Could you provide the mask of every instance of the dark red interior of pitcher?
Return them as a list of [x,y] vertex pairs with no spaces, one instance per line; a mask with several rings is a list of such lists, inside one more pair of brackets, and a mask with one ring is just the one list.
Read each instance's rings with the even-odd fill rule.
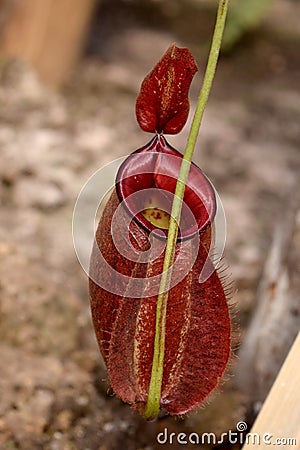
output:
[[[164,136],[157,134],[148,144],[129,155],[119,168],[116,179],[116,189],[119,198],[133,218],[137,222],[148,231],[163,237],[167,235],[167,229],[162,229],[148,220],[145,216],[145,210],[150,206],[157,211],[165,211],[170,214],[176,185],[183,157],[178,151],[168,144]],[[199,167],[192,163],[190,169],[186,185],[179,227],[178,240],[190,238],[195,234],[205,230],[209,224],[213,222],[216,211],[216,199],[213,187]]]

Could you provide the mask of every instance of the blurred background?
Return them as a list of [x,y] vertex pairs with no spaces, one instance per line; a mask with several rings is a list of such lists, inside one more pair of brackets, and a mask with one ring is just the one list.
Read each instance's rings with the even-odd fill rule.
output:
[[[172,42],[189,47],[197,59],[199,69],[191,88],[191,107],[193,111],[204,71],[218,3],[210,0],[148,0],[0,0],[0,370],[0,449],[93,450],[150,450],[160,448],[155,436],[167,426],[170,432],[224,432],[235,429],[238,421],[245,420],[250,428],[299,329],[300,216],[299,212],[300,70],[300,2],[296,0],[232,0],[220,63],[198,142],[194,160],[213,182],[224,203],[228,229],[225,257],[229,276],[235,281],[235,300],[239,311],[235,320],[239,325],[237,358],[233,358],[224,384],[204,408],[182,420],[165,417],[147,424],[110,392],[92,327],[86,276],[79,265],[73,248],[71,227],[74,204],[82,186],[97,169],[145,144],[151,137],[138,128],[134,115],[135,100],[142,80]],[[188,132],[188,124],[182,133],[168,140],[183,152]],[[215,448],[240,448],[227,443]]]

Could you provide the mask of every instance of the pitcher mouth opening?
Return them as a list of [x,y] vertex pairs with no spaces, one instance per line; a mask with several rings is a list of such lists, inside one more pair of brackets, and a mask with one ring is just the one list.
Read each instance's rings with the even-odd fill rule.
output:
[[[118,197],[134,220],[148,232],[152,232],[156,237],[165,239],[168,233],[168,227],[176,185],[183,157],[179,152],[168,143],[163,135],[157,134],[148,144],[132,153],[121,165],[116,176],[116,189]],[[184,240],[204,231],[213,221],[216,213],[216,199],[214,190],[210,182],[198,166],[191,163],[185,191],[179,223],[178,240]]]

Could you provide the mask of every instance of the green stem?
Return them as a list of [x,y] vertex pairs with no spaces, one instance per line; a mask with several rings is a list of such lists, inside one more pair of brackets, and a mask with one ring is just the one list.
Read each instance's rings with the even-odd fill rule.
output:
[[175,259],[175,251],[178,233],[178,225],[181,213],[182,205],[186,183],[198,135],[202,120],[214,77],[223,35],[229,0],[220,0],[212,43],[207,66],[201,90],[187,142],[179,175],[176,185],[170,220],[162,275],[157,303],[153,361],[147,403],[144,413],[144,417],[148,419],[153,419],[158,415],[160,407],[161,390],[163,375],[163,369],[165,345],[165,334],[167,305],[171,274],[171,268]]

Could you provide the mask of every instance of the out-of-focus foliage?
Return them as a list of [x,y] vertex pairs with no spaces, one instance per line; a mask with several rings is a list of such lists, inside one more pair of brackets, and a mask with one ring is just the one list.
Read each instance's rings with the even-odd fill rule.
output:
[[227,23],[225,30],[223,44],[223,50],[229,50],[237,43],[244,33],[251,29],[256,27],[262,19],[274,0],[232,0],[230,5]]

